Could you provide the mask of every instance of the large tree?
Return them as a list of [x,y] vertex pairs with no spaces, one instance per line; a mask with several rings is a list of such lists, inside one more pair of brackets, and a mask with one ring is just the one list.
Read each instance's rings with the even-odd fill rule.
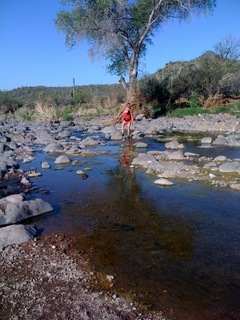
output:
[[[108,71],[119,76],[121,82],[127,93],[127,100],[132,103],[137,97],[137,87],[139,63],[141,58],[146,54],[147,46],[152,43],[153,37],[160,28],[168,21],[173,18],[182,19],[186,19],[192,14],[197,14],[211,10],[215,7],[216,0],[94,0],[60,0],[68,9],[58,13],[55,23],[58,29],[66,34],[66,42],[67,46],[72,47],[84,40],[88,40],[90,44],[90,52],[93,56],[99,52],[109,60]],[[127,74],[129,80],[126,82],[124,78]]]

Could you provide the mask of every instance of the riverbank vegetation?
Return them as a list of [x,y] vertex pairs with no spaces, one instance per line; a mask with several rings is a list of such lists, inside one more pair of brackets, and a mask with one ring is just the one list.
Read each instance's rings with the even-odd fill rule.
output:
[[[165,115],[172,116],[184,116],[205,113],[229,113],[239,116],[240,112],[240,65],[239,56],[229,58],[224,56],[219,52],[208,51],[194,60],[182,62],[170,62],[163,68],[151,75],[146,75],[140,79],[138,89],[141,102],[141,107],[135,110],[135,114],[143,113],[148,117],[154,118]],[[28,120],[40,120],[44,121],[65,120],[70,120],[77,116],[87,119],[97,117],[110,116],[114,118],[117,114],[125,101],[125,92],[120,84],[113,84],[111,85],[95,85],[60,87],[46,87],[42,86],[32,87],[23,87],[7,91],[0,91],[0,113],[12,117]]]

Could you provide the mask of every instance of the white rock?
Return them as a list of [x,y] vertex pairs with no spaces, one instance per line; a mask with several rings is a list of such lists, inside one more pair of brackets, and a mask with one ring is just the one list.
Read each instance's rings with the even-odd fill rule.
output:
[[162,178],[158,179],[153,182],[158,185],[165,186],[170,186],[174,185],[174,183],[166,179]]

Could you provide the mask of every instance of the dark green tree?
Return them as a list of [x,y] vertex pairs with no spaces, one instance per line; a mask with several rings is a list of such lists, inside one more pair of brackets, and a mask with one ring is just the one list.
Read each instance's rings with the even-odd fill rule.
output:
[[[61,0],[63,4],[68,6],[69,10],[64,10],[59,12],[55,21],[58,30],[66,33],[66,42],[67,46],[72,47],[84,40],[88,40],[90,44],[90,52],[93,57],[97,53],[104,55],[110,62],[108,67],[108,71],[119,76],[121,83],[126,91],[128,103],[137,100],[139,60],[145,56],[147,48],[152,42],[153,37],[166,22],[174,18],[181,19],[186,19],[192,14],[198,14],[204,11],[213,10],[217,0],[94,0]],[[128,75],[128,81],[126,82],[124,77]]]

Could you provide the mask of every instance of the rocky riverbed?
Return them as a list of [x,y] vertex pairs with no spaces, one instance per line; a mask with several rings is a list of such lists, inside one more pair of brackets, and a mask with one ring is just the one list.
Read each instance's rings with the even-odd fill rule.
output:
[[[91,150],[87,147],[107,144],[110,141],[121,141],[120,124],[112,125],[110,119],[96,119],[84,124],[80,118],[70,122],[64,121],[50,124],[17,122],[3,119],[0,122],[0,228],[1,281],[0,288],[1,318],[8,319],[165,319],[162,313],[149,313],[140,306],[114,293],[114,275],[107,275],[104,280],[110,288],[104,292],[97,292],[94,288],[94,283],[99,280],[96,274],[88,269],[88,264],[74,248],[74,239],[66,239],[61,235],[54,235],[50,237],[40,236],[35,227],[18,224],[27,218],[53,210],[50,204],[41,199],[25,200],[25,196],[32,191],[31,178],[42,175],[34,169],[26,172],[19,168],[19,163],[31,162],[37,149],[44,153],[56,155],[55,163],[60,164],[72,163],[75,157],[85,157],[90,154],[100,152]],[[178,141],[179,134],[201,134],[200,148],[212,148],[219,146],[240,147],[240,128],[238,118],[223,114],[221,115],[201,115],[195,117],[146,119],[141,114],[136,118],[132,127],[132,138],[137,152],[131,153],[130,166],[145,168],[147,174],[155,178],[154,183],[164,186],[171,186],[176,178],[188,181],[203,182],[219,188],[228,188],[240,192],[240,158],[229,159],[223,154],[210,158],[187,152],[184,144]],[[165,140],[165,151],[148,150],[148,145],[143,141],[147,137]],[[41,163],[42,168],[50,168],[50,164],[46,161]],[[85,138],[78,138],[72,132],[81,132]],[[79,170],[75,173],[84,176],[86,172]]]

